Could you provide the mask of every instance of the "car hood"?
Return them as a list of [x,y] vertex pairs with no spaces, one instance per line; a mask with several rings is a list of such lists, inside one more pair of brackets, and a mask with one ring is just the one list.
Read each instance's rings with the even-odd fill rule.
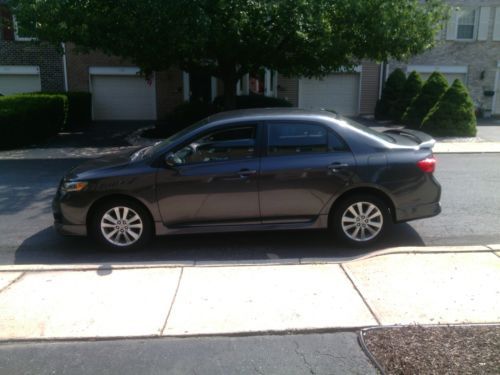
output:
[[73,168],[66,174],[65,179],[70,180],[80,179],[97,178],[106,175],[112,175],[112,170],[119,170],[129,165],[131,162],[130,156],[141,148],[136,148],[100,157],[87,161]]

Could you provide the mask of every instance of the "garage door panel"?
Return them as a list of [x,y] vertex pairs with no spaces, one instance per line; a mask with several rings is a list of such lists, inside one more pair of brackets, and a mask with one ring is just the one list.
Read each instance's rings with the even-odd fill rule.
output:
[[8,74],[4,75],[0,74],[0,94],[5,95],[20,93],[34,92],[41,91],[41,82],[39,74]]
[[93,100],[93,115],[95,120],[156,120],[155,95],[155,88],[153,84],[148,84],[143,77],[131,76],[115,76],[97,75],[91,77]]
[[339,113],[345,115],[354,115],[358,113],[359,101],[359,74],[334,74],[321,79],[300,79],[299,105],[303,108],[314,109],[323,109],[334,110]]

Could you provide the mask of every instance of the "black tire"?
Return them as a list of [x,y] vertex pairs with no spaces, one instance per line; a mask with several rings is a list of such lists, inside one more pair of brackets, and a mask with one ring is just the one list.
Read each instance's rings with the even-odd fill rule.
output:
[[[141,248],[149,242],[153,236],[153,223],[150,215],[146,208],[140,204],[132,200],[124,199],[110,199],[100,204],[93,212],[89,224],[89,234],[105,247],[112,250],[123,251],[133,250]],[[127,220],[120,220],[116,224],[107,219],[103,219],[105,215],[110,213],[110,211],[115,212],[114,208],[118,208],[119,217],[123,218],[126,212],[125,207],[128,211]],[[104,232],[110,233],[115,230],[122,233],[117,233],[118,241],[113,234],[110,239],[106,237]],[[108,228],[108,224],[116,226]],[[102,222],[107,227],[101,227]],[[133,234],[137,235],[137,239],[133,237]],[[111,217],[116,219],[116,215]],[[139,217],[138,221],[135,215]],[[141,228],[137,227],[141,224]]]
[[[367,194],[358,194],[347,197],[336,205],[331,215],[330,228],[338,239],[344,243],[352,247],[363,247],[370,246],[382,239],[386,233],[388,227],[392,221],[387,204],[381,199],[375,196]],[[361,212],[361,214],[356,216],[352,211],[348,211],[350,207],[357,213]],[[360,211],[357,204],[361,204],[361,209]],[[366,212],[370,213],[366,216],[362,214]],[[362,233],[365,233],[365,238],[363,239]],[[380,229],[376,226],[380,224]],[[378,212],[380,215],[375,216]],[[372,211],[368,211],[371,207]],[[352,223],[354,226],[350,227]]]

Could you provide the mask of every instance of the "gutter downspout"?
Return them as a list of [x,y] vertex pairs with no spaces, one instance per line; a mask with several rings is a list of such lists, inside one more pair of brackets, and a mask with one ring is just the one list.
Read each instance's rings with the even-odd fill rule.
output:
[[64,87],[66,92],[68,92],[69,91],[68,86],[67,67],[67,65],[66,52],[65,43],[61,43],[63,51],[63,56],[62,56],[64,80]]

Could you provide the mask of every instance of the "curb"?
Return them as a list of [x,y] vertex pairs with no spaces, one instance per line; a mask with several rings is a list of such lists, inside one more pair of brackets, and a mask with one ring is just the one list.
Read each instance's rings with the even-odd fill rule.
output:
[[335,264],[342,264],[365,260],[381,256],[398,255],[405,254],[409,255],[428,254],[465,253],[487,253],[500,251],[500,244],[491,244],[489,245],[465,246],[405,247],[396,247],[379,250],[359,256],[347,257],[334,260],[330,258],[302,258],[280,259],[271,259],[240,261],[176,261],[172,262],[158,261],[121,263],[85,264],[47,265],[43,264],[21,265],[8,265],[0,266],[0,272],[55,272],[72,271],[76,272],[93,271],[125,270],[136,269],[171,268],[202,267],[235,267],[280,266],[312,265]]

